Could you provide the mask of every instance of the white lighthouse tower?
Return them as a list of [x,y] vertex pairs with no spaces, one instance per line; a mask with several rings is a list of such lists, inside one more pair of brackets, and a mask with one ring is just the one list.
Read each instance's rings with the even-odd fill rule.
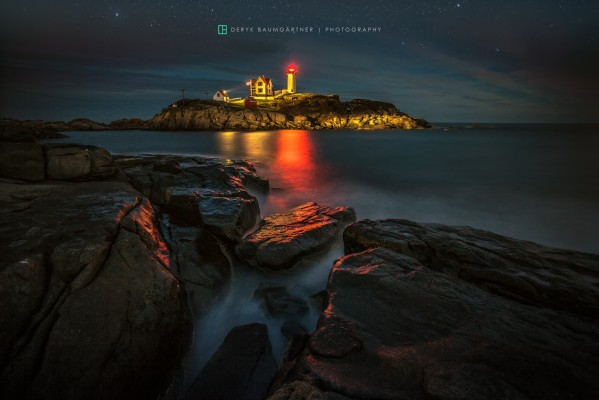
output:
[[296,92],[296,88],[295,75],[297,71],[297,69],[295,65],[289,65],[287,69],[287,93],[294,93]]

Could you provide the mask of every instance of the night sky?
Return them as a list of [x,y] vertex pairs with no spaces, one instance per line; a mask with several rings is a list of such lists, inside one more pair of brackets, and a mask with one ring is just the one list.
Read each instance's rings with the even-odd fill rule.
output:
[[[263,74],[273,79],[275,89],[285,87],[285,66],[292,61],[298,65],[297,85],[300,92],[337,93],[344,100],[367,98],[392,102],[404,112],[436,122],[599,122],[599,0],[412,1],[390,0],[296,1],[131,1],[3,0],[0,6],[0,116],[27,119],[67,120],[77,117],[87,117],[105,122],[122,117],[149,117],[181,96],[181,88],[186,88],[186,97],[209,98],[218,89],[228,89],[233,97],[246,96],[245,80]],[[314,33],[258,33],[258,27],[313,27]],[[325,32],[326,28],[381,28],[375,32]],[[229,25],[229,35],[217,35],[218,24]],[[232,27],[253,27],[254,32],[230,32]]]

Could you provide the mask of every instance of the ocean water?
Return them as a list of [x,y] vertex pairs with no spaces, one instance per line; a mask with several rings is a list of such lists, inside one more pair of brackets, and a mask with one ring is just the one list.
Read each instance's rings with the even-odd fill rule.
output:
[[330,206],[343,205],[354,207],[359,218],[405,218],[417,221],[467,225],[553,246],[599,253],[599,125],[498,124],[480,127],[440,125],[438,129],[413,131],[308,131],[210,132],[153,132],[137,131],[69,132],[66,141],[98,145],[106,148],[114,154],[179,154],[250,160],[257,166],[259,174],[271,179],[272,193],[261,201],[262,215],[283,211],[303,202],[314,201]]
[[[436,129],[416,131],[311,131],[297,130],[242,132],[148,132],[136,131],[70,132],[64,141],[98,145],[116,154],[178,154],[249,160],[256,164],[259,174],[269,178],[273,189],[269,195],[259,197],[263,215],[281,212],[307,201],[313,201],[330,206],[352,206],[356,211],[358,219],[402,218],[425,222],[467,225],[552,246],[599,253],[599,125],[557,125],[503,124],[480,126],[438,124]],[[328,274],[334,260],[342,254],[342,246],[339,242],[332,250],[301,271],[273,274],[257,271],[241,264],[235,266],[231,283],[221,298],[207,314],[196,320],[195,344],[187,359],[186,382],[191,381],[231,328],[243,323],[262,322],[268,325],[275,355],[279,358],[286,343],[279,330],[283,320],[268,317],[252,297],[253,290],[261,283],[285,285],[292,294],[305,298],[325,288]],[[313,306],[309,314],[298,319],[309,329],[314,328],[319,313]]]

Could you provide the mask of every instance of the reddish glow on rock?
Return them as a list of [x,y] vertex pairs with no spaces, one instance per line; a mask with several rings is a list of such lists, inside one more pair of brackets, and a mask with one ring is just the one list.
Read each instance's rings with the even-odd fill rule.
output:
[[373,272],[380,266],[384,264],[384,262],[380,262],[378,263],[370,263],[359,267],[354,270],[353,273],[359,275],[366,275]]
[[154,211],[152,205],[145,199],[140,206],[130,214],[135,224],[137,233],[148,248],[154,255],[166,268],[170,269],[169,260],[169,251],[166,245],[162,240],[154,220]]

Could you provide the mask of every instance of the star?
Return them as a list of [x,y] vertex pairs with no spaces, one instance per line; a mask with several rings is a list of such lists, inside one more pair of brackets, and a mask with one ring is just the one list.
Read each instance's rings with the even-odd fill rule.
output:
[[116,12],[115,15],[115,17],[119,17],[119,12]]

